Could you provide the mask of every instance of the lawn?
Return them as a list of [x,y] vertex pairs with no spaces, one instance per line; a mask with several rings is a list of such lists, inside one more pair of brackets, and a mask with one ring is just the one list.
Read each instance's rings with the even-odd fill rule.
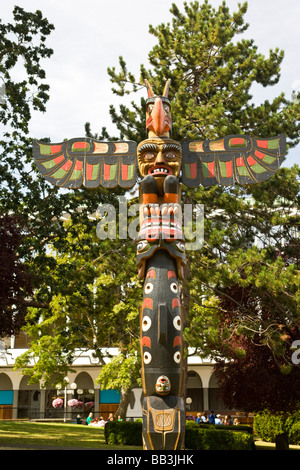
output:
[[[61,423],[41,423],[25,421],[18,421],[0,420],[0,449],[11,446],[22,446],[30,448],[37,446],[49,446],[49,448],[86,448],[104,450],[142,450],[142,447],[134,446],[117,446],[119,445],[110,446],[105,443],[103,428],[95,428],[84,425]],[[256,446],[257,450],[275,450],[275,444],[256,441]],[[290,446],[290,448],[300,450],[300,446]]]
[[[112,447],[105,443],[103,428],[95,428],[84,425],[61,423],[42,423],[23,421],[14,421],[4,420],[0,422],[0,447],[12,445],[33,446],[45,446],[67,448],[65,447],[99,449],[112,450]],[[126,446],[127,450],[142,450],[142,447]],[[113,449],[124,451],[125,447],[116,445]]]

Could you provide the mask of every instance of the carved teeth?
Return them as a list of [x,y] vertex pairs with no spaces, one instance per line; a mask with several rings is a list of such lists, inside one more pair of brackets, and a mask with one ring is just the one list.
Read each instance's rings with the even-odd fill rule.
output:
[[163,173],[161,172],[165,173],[169,173],[168,169],[164,168],[156,168],[151,172],[154,173]]

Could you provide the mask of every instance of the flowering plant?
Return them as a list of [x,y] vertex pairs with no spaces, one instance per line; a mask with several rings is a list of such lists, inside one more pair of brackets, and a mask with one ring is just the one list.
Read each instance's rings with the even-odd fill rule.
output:
[[85,405],[85,407],[89,409],[90,408],[94,406],[94,402],[92,401],[88,402],[86,402]]
[[55,408],[62,408],[63,404],[63,400],[61,398],[57,398],[53,400],[52,405]]
[[68,406],[74,408],[78,406],[78,400],[76,399],[71,399],[69,400],[68,401]]
[[74,408],[79,407],[83,405],[83,402],[76,399],[70,399],[68,402],[68,406]]

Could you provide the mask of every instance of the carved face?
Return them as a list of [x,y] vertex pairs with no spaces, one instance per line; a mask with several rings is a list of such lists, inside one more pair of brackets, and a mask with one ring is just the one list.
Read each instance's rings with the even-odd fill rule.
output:
[[163,139],[159,138],[152,138],[141,142],[138,146],[138,161],[140,173],[143,177],[150,174],[156,178],[163,178],[169,175],[174,175],[178,177],[180,172],[182,156],[181,147],[178,141],[167,138]]
[[[151,265],[148,269],[144,285],[144,294],[141,312],[141,339],[142,373],[144,392],[146,396],[157,394],[162,395],[168,393],[178,395],[181,388],[181,377],[182,337],[181,314],[179,287],[176,271],[175,261],[171,259],[165,250],[157,250],[151,258]],[[169,380],[162,381],[162,372]]]
[[151,98],[147,100],[146,113],[146,126],[148,133],[148,137],[159,136],[169,136],[172,128],[171,113],[171,108],[170,103],[168,99],[164,97],[157,96]]

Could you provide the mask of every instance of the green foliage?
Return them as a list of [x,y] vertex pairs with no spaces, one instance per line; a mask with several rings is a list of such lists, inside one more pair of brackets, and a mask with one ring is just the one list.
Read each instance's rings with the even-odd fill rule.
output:
[[287,413],[281,412],[273,413],[267,410],[255,414],[253,423],[255,434],[265,441],[270,442],[275,442],[276,436],[283,433],[287,433],[289,438],[289,443],[292,444],[299,445],[300,441],[300,412],[296,411],[293,413]]
[[119,422],[114,421],[106,423],[104,432],[105,438],[106,443],[112,445],[118,444],[125,445],[133,445],[142,446],[142,423],[138,421],[132,422],[127,421]]
[[[120,57],[120,72],[116,72],[116,67],[109,68],[108,72],[114,85],[113,91],[121,96],[130,91],[137,92],[145,78],[149,79],[157,94],[161,93],[167,79],[171,77],[172,83],[170,91],[172,102],[173,130],[172,134],[175,139],[190,138],[213,138],[233,133],[245,133],[264,136],[285,132],[290,138],[290,144],[294,145],[299,139],[299,104],[290,103],[282,93],[271,102],[266,101],[257,107],[252,102],[251,88],[254,82],[264,87],[276,84],[279,80],[284,53],[277,48],[270,51],[268,58],[260,53],[253,40],[241,39],[237,37],[248,28],[244,18],[247,11],[247,3],[240,4],[236,12],[231,13],[225,1],[216,10],[207,2],[185,2],[183,13],[174,3],[171,8],[172,19],[168,23],[149,27],[149,32],[157,39],[157,43],[148,54],[151,69],[147,69],[144,65],[140,65],[140,76],[138,80],[128,70],[124,59]],[[141,100],[141,106],[132,103],[134,113],[121,104],[119,115],[112,106],[111,114],[121,133],[135,140],[142,140],[141,129],[145,129],[143,107],[145,101]]]
[[[253,438],[252,433],[240,431],[238,432],[226,430],[217,430],[217,426],[202,428],[202,426],[196,426],[187,422],[185,434],[185,448],[196,450],[252,450]],[[125,421],[127,422],[110,422],[105,425],[105,439],[107,444],[113,445],[117,444],[128,445],[142,445],[142,423],[137,421],[133,422]]]

